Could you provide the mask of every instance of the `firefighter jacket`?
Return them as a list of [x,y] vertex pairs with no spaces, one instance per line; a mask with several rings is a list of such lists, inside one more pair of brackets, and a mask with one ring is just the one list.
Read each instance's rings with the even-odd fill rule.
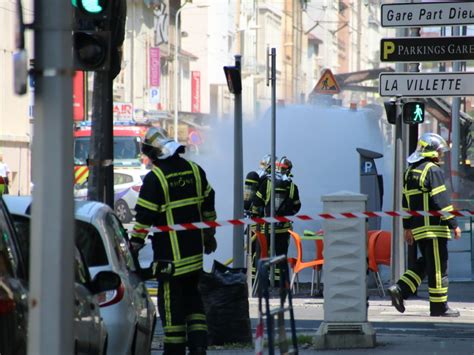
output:
[[[403,195],[402,206],[404,210],[419,211],[453,211],[454,209],[451,203],[446,186],[444,183],[444,174],[441,168],[429,159],[425,159],[418,162],[411,164],[405,172],[404,177]],[[434,216],[411,216],[403,218],[403,227],[406,229],[411,229],[415,240],[427,238],[451,238],[451,234],[449,229],[454,229],[458,226],[455,216],[442,217]]]
[[[280,178],[277,178],[275,188],[275,216],[283,216],[294,215],[300,210],[301,206],[297,185],[290,180],[284,180]],[[254,198],[252,209],[252,214],[259,217],[271,215],[270,207],[271,207],[270,201],[271,197],[272,183],[270,178],[267,178],[260,186]],[[286,233],[291,226],[293,222],[284,222],[275,224],[275,233]]]
[[[180,157],[178,153],[164,160],[158,160],[144,179],[136,206],[136,222],[132,234],[132,238],[146,238],[150,226],[156,226],[205,221],[214,221],[216,217],[214,202],[215,195],[214,191],[207,181],[205,173],[202,168],[195,163]],[[154,260],[172,260],[175,267],[174,277],[202,269],[203,255],[203,230],[195,229],[196,230],[174,231],[153,234]]]

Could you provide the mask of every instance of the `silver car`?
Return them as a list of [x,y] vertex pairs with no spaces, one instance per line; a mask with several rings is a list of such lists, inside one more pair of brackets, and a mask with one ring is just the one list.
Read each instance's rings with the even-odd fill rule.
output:
[[[123,227],[111,208],[102,203],[90,201],[75,201],[75,212],[76,224],[75,228],[76,238],[76,244],[81,251],[92,276],[102,271],[113,271],[119,275],[122,281],[121,286],[116,290],[104,292],[98,295],[98,300],[101,307],[101,314],[105,322],[108,333],[108,353],[133,355],[149,354],[157,315],[156,308],[143,281],[138,276],[134,261],[128,247],[128,237]],[[10,211],[13,215],[28,208],[31,201],[31,197],[5,196],[5,200]]]
[[[96,275],[92,280],[83,256],[76,246],[74,260],[74,273],[75,277],[74,290],[74,355],[81,355],[91,354],[100,355],[105,355],[107,352],[107,332],[105,323],[102,318],[98,302],[95,295],[110,291],[105,290],[117,289],[121,283],[120,276],[110,271],[105,271]],[[14,241],[21,256],[20,260],[24,263],[24,269],[29,270],[30,222],[28,207],[30,203],[30,198],[15,198],[13,203],[8,203],[12,211],[13,223],[16,230]],[[26,331],[22,340],[26,348]],[[21,327],[14,332],[21,336]],[[17,349],[13,354],[21,354],[22,352]],[[26,272],[25,277],[28,281],[28,273]],[[3,198],[11,202],[11,198]],[[25,313],[25,327],[27,315]],[[4,354],[11,354],[7,350]]]

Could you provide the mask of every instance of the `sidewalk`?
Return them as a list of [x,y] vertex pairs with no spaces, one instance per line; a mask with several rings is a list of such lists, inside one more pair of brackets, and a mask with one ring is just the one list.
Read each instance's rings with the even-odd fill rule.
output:
[[[424,283],[421,287],[417,297],[406,301],[406,311],[402,314],[392,307],[389,297],[380,298],[375,289],[369,293],[368,321],[371,322],[376,331],[377,347],[369,349],[326,350],[317,350],[310,344],[301,344],[299,354],[333,354],[337,353],[366,354],[474,354],[474,282],[464,282],[462,283],[451,283],[449,287],[449,303],[452,308],[458,309],[462,315],[458,318],[430,317],[427,287]],[[298,336],[305,335],[313,337],[324,318],[324,300],[320,297],[311,297],[302,290],[301,294],[294,295],[293,306]],[[210,347],[208,354],[255,354],[254,348],[241,348],[234,346],[227,347]],[[249,303],[253,334],[258,314],[258,298],[250,298]],[[161,325],[157,324],[154,347],[152,354],[160,354],[160,339],[162,335]],[[271,304],[277,305],[278,299],[272,299]],[[274,353],[279,354],[278,348]]]

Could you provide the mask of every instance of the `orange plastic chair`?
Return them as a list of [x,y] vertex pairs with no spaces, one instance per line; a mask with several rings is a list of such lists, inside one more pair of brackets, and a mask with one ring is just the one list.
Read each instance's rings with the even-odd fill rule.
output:
[[379,271],[378,265],[382,264],[389,266],[391,265],[391,242],[392,236],[391,232],[382,230],[377,230],[375,231],[369,231],[368,236],[368,266],[369,270],[375,273],[375,277],[377,286],[382,297],[385,297],[385,293],[383,283]]
[[[293,271],[292,277],[290,283],[290,289],[293,288],[294,283],[297,276],[299,272],[307,268],[313,268],[313,276],[311,288],[311,295],[313,295],[314,277],[314,273],[318,266],[323,265],[324,261],[322,254],[322,244],[322,240],[316,240],[317,249],[317,255],[321,257],[317,257],[317,258],[310,261],[303,261],[303,254],[302,241],[300,236],[296,232],[289,230],[289,232],[295,243],[297,251],[297,258],[289,263]],[[317,242],[321,242],[320,244],[321,248],[318,248],[318,244]],[[319,255],[318,250],[321,250]],[[289,259],[294,259],[293,257]]]

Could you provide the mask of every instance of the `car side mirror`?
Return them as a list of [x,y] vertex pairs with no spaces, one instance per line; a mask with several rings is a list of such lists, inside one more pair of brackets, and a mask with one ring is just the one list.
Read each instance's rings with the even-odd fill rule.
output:
[[118,289],[121,283],[121,277],[116,273],[111,271],[101,271],[96,275],[90,283],[89,289],[93,294],[97,294],[103,292]]

